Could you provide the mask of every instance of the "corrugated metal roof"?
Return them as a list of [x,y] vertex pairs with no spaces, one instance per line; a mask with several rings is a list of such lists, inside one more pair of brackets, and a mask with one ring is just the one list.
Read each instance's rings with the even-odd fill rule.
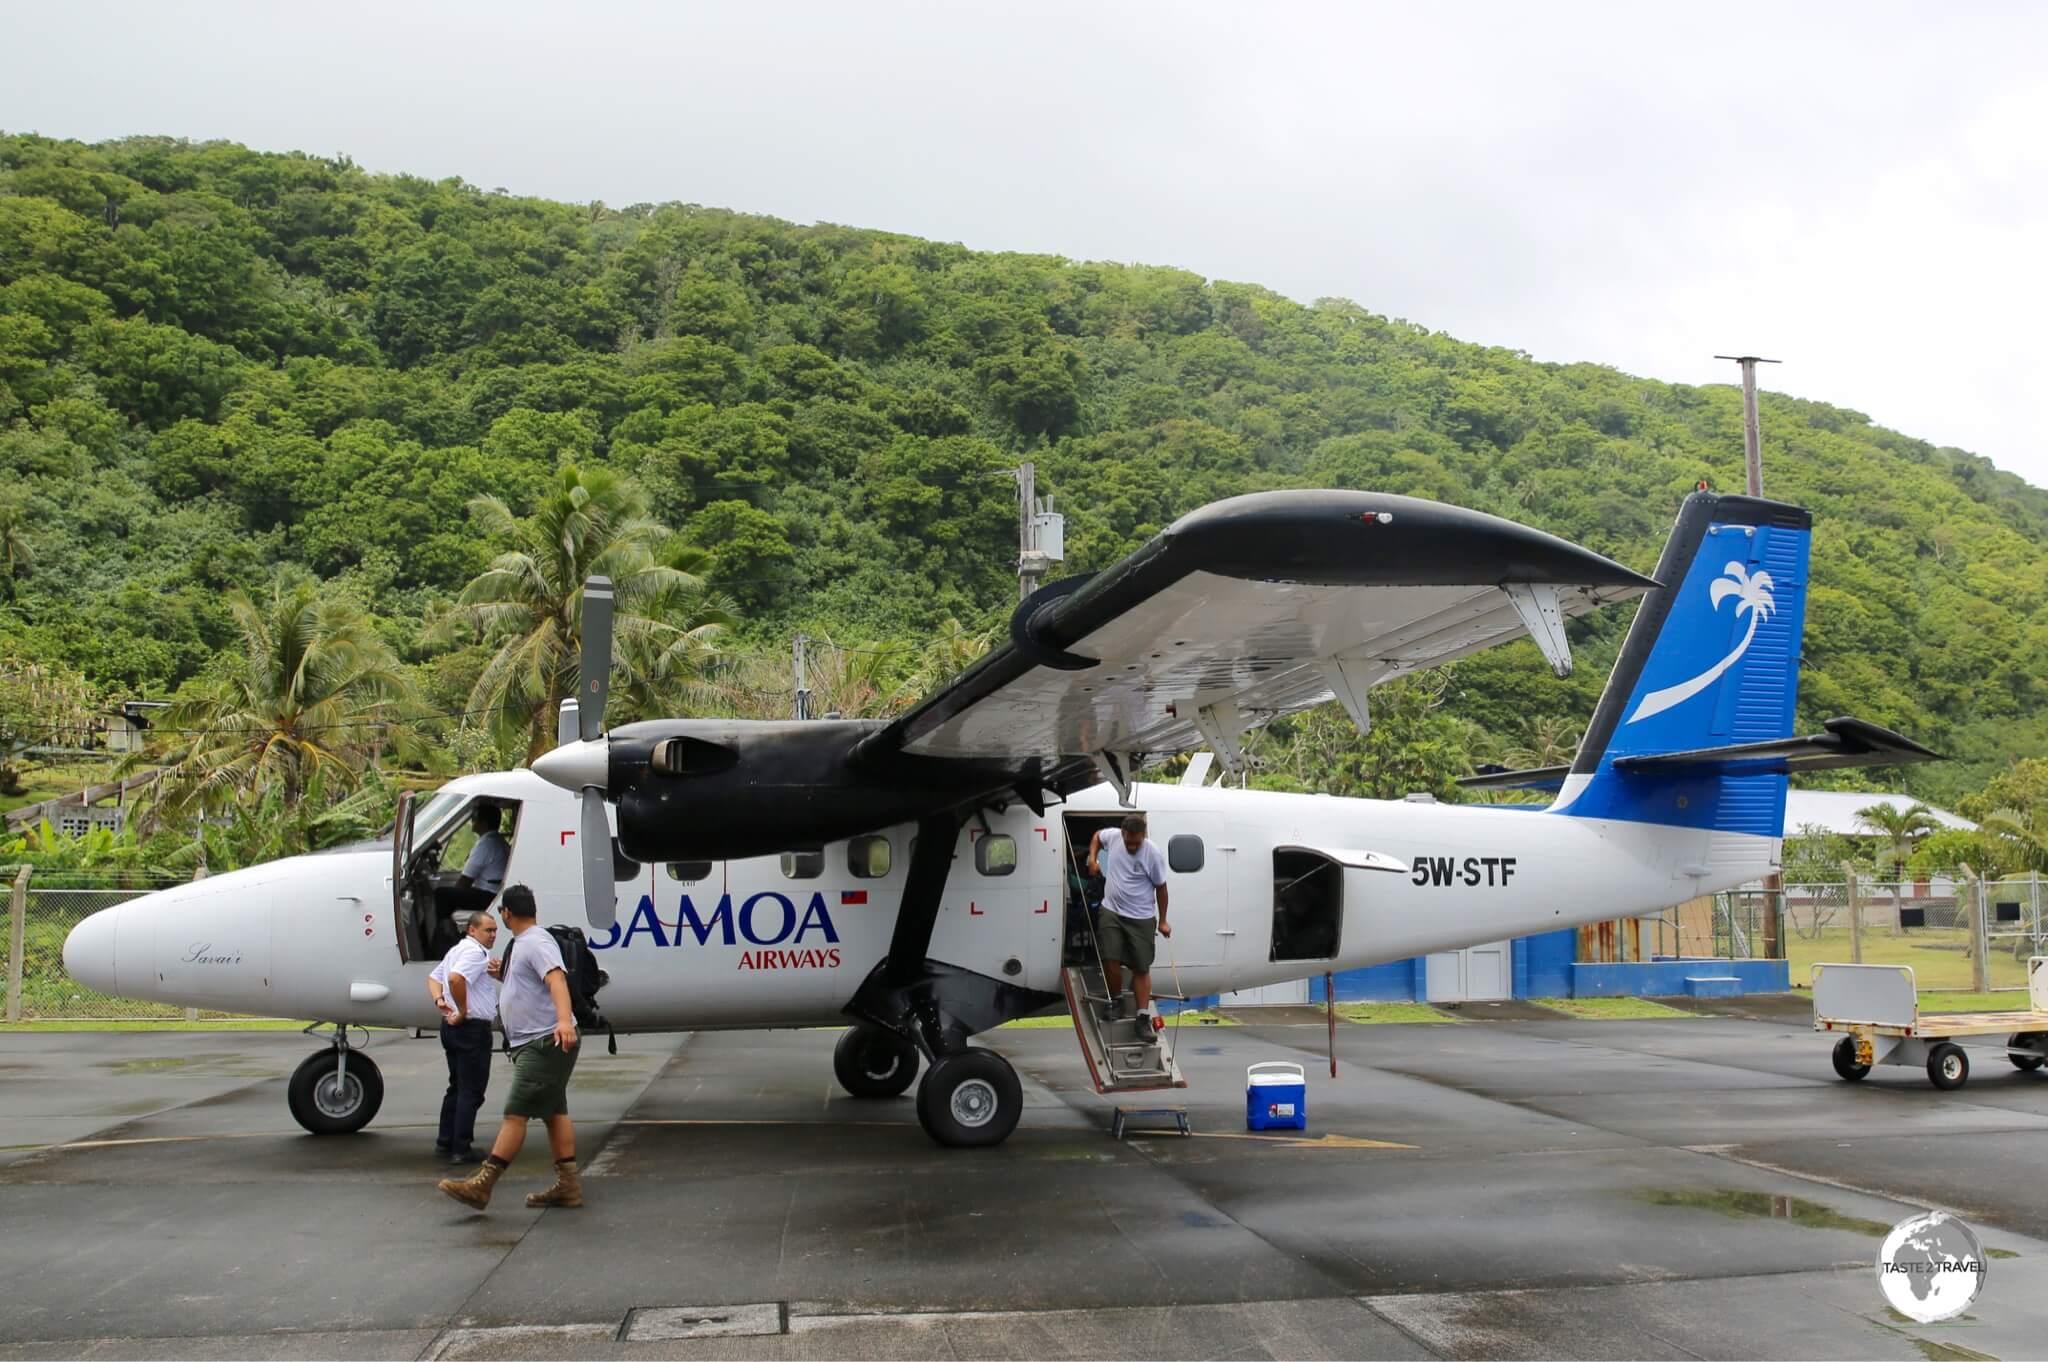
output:
[[[1875,792],[1816,791],[1792,789],[1788,795],[1784,826],[1787,835],[1795,835],[1804,827],[1817,826],[1835,835],[1872,836],[1876,832],[1858,817],[1858,810],[1882,802],[1902,811],[1922,802],[1902,794]],[[1926,805],[1935,820],[1946,828],[1974,830],[1975,824],[1950,812],[1931,805]]]

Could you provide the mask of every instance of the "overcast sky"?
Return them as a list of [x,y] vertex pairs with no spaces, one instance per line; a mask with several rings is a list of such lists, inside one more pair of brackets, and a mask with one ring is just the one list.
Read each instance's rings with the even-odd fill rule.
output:
[[2048,486],[2048,397],[2036,340],[2048,311],[2048,5],[1583,5],[825,4],[641,5],[109,4],[11,6],[0,128],[91,140],[145,132],[352,156],[359,164],[574,201],[685,201],[1079,258],[1171,264],[1309,299],[1332,295],[1463,338],[1690,384],[1730,379],[1716,352],[1782,357],[1764,386],[1849,406],[1916,437],[1967,448]]

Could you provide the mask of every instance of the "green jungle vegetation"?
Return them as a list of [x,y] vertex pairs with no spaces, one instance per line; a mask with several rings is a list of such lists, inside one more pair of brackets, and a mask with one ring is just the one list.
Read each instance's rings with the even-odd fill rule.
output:
[[[1014,466],[1027,457],[1067,518],[1065,573],[1106,567],[1190,507],[1250,489],[1352,486],[1436,498],[1520,519],[1647,570],[1694,480],[1741,486],[1740,395],[1470,344],[1337,298],[1304,306],[1261,288],[1166,268],[985,252],[873,230],[789,222],[689,204],[565,204],[228,144],[141,137],[94,145],[0,134],[0,737],[0,797],[35,787],[34,745],[71,746],[112,699],[172,699],[144,765],[171,764],[147,840],[17,837],[11,858],[178,865],[211,838],[214,868],[374,828],[400,785],[524,759],[551,741],[553,705],[573,683],[577,583],[597,569],[622,583],[613,714],[787,714],[791,636],[809,634],[814,713],[883,714],[947,679],[998,636],[1015,596]],[[1972,455],[1879,428],[1856,411],[1767,393],[1762,412],[1768,491],[1818,514],[1800,719],[1853,713],[1906,732],[1956,759],[1867,778],[2010,824],[1963,847],[1907,836],[1988,870],[2048,861],[2048,494]],[[1579,670],[1561,683],[1524,642],[1382,690],[1367,740],[1331,706],[1275,725],[1259,738],[1266,784],[1364,794],[1438,793],[1477,762],[1539,763],[1568,756],[1630,617],[1621,609],[1574,625]]]

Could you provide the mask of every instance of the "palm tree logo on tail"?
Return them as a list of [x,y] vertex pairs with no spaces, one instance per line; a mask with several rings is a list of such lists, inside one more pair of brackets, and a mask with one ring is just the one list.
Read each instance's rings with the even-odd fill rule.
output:
[[1748,627],[1741,641],[1729,654],[1703,673],[1685,681],[1647,694],[1627,722],[1633,723],[1670,709],[1706,689],[1742,657],[1753,641],[1760,622],[1775,613],[1774,581],[1768,572],[1758,571],[1752,576],[1740,562],[1730,561],[1709,588],[1710,603],[1716,611],[1726,598],[1735,596],[1737,617],[1749,615]]

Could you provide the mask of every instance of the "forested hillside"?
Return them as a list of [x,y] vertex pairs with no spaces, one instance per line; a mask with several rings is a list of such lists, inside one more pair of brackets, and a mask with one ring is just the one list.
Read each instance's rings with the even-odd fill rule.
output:
[[[414,680],[423,712],[468,708],[494,645],[448,612],[512,533],[471,519],[471,498],[495,495],[515,522],[539,516],[564,466],[615,473],[658,525],[645,550],[677,573],[662,609],[690,616],[692,684],[640,694],[647,708],[774,692],[796,630],[829,640],[846,667],[870,666],[880,704],[943,644],[999,622],[1015,598],[1014,464],[1027,456],[1067,517],[1068,572],[1105,566],[1186,509],[1246,489],[1312,485],[1373,488],[1452,501],[1532,523],[1647,569],[1694,479],[1741,487],[1740,397],[1734,388],[1673,385],[1471,345],[1339,299],[1303,306],[1257,287],[1161,268],[987,253],[870,230],[791,223],[691,205],[562,204],[227,145],[140,138],[91,146],[19,135],[0,139],[0,652],[121,695],[167,696],[214,673],[249,637],[229,593],[266,601],[306,569],[321,601],[351,604]],[[1843,408],[1765,395],[1766,490],[1818,514],[1802,712],[1807,721],[1847,712],[1899,728],[1960,760],[1880,777],[1950,802],[2021,757],[2048,755],[2048,495],[1970,455],[1887,431]],[[1579,674],[1560,684],[1525,644],[1464,663],[1444,681],[1443,712],[1475,721],[1456,760],[1529,744],[1541,720],[1582,722],[1628,618],[1623,610],[1581,625]],[[431,745],[465,741],[451,719],[419,731]]]

